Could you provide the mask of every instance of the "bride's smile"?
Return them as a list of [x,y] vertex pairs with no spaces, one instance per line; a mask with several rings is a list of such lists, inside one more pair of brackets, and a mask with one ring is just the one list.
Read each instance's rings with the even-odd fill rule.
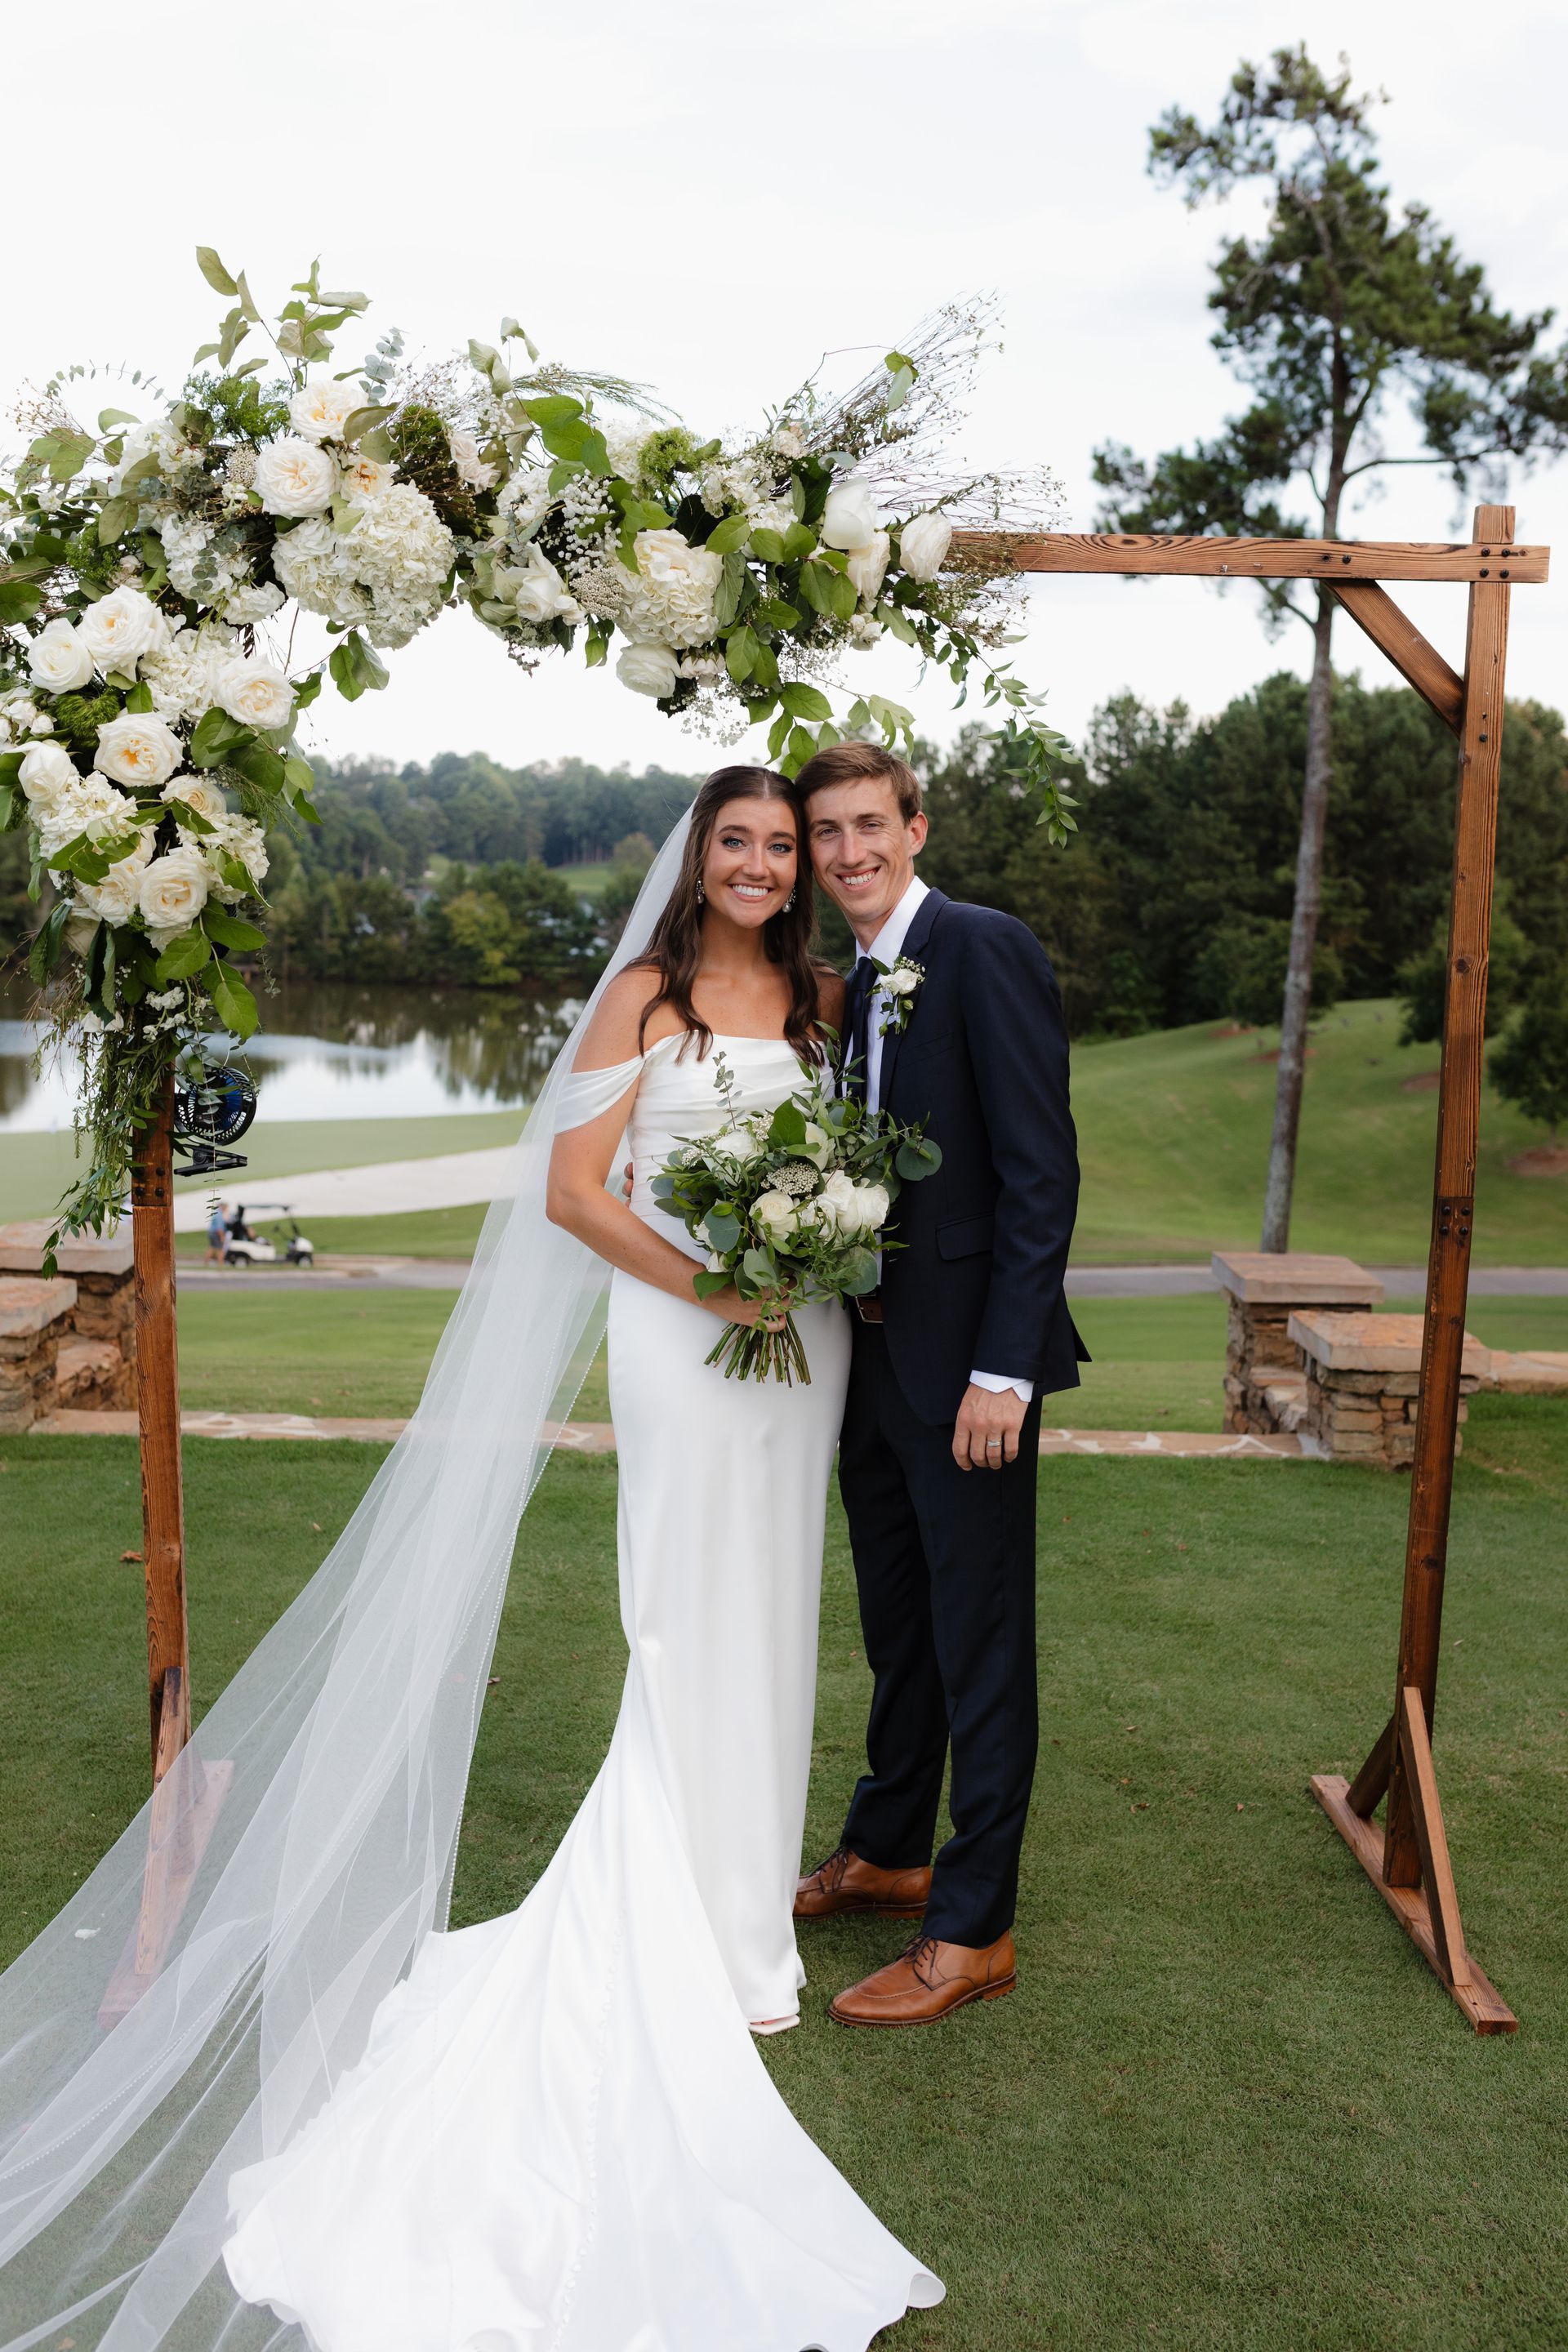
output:
[[765,803],[738,802],[721,813],[713,831],[702,875],[702,889],[708,906],[746,929],[754,929],[783,909],[795,888],[798,854],[792,822],[781,829],[776,806]]

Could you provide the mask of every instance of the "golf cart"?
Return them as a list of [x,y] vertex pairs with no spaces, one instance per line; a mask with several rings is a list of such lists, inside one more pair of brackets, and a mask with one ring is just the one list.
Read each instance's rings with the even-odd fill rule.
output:
[[248,1213],[289,1220],[287,1229],[270,1236],[255,1233],[248,1223],[246,1205],[238,1205],[225,1241],[224,1264],[227,1265],[261,1266],[283,1264],[308,1269],[314,1265],[314,1244],[302,1234],[289,1204],[259,1203]]

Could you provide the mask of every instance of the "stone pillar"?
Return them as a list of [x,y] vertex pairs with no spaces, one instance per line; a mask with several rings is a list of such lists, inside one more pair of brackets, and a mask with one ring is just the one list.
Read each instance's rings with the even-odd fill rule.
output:
[[1229,1324],[1225,1380],[1226,1407],[1223,1426],[1227,1433],[1260,1435],[1300,1429],[1305,1407],[1307,1382],[1297,1347],[1289,1334],[1290,1317],[1300,1308],[1350,1310],[1375,1306],[1384,1297],[1384,1285],[1347,1257],[1300,1253],[1218,1252],[1210,1260],[1215,1279],[1229,1297]]
[[59,1340],[76,1300],[76,1286],[69,1278],[49,1279],[0,1274],[0,1433],[20,1433],[53,1407]]
[[[1334,1460],[1372,1462],[1392,1468],[1408,1468],[1413,1463],[1424,1319],[1420,1315],[1335,1314],[1308,1310],[1291,1316],[1289,1333],[1299,1351],[1307,1390],[1300,1434],[1312,1450]],[[1489,1352],[1466,1333],[1461,1361],[1459,1423],[1468,1417],[1467,1398],[1489,1379]],[[1462,1438],[1456,1437],[1456,1452],[1462,1450]]]
[[[52,1405],[90,1410],[121,1410],[134,1407],[136,1343],[132,1239],[128,1225],[102,1237],[88,1234],[63,1239],[56,1254],[59,1275],[71,1278],[75,1302],[59,1334]],[[39,1274],[51,1221],[29,1220],[0,1226],[0,1274]]]

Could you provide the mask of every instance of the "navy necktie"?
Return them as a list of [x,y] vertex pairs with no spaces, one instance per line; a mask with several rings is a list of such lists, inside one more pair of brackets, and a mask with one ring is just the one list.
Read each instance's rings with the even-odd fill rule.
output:
[[845,1011],[845,1047],[847,1062],[847,1085],[849,1093],[862,1101],[866,1100],[868,1080],[868,1053],[869,1009],[874,989],[875,975],[869,959],[858,956],[848,984]]

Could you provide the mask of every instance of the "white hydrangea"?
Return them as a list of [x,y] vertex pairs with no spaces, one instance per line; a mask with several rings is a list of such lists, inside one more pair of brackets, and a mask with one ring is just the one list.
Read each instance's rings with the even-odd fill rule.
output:
[[134,803],[104,776],[95,773],[67,785],[46,803],[33,802],[31,810],[46,860],[83,833],[99,844],[121,834],[134,818]]
[[230,593],[248,583],[248,568],[243,553],[234,549],[218,549],[215,544],[216,534],[198,518],[170,516],[161,521],[158,533],[164,549],[171,583],[182,596],[197,604],[213,604],[226,600]]
[[637,644],[658,642],[678,649],[710,640],[715,633],[714,597],[722,577],[723,559],[705,547],[694,547],[675,529],[661,529],[637,533],[633,543],[637,567],[619,621],[626,635]]
[[646,425],[638,425],[618,431],[607,431],[605,436],[608,458],[616,474],[627,481],[636,484],[640,478],[642,452],[651,436],[651,428]]
[[344,542],[328,520],[322,518],[307,520],[278,537],[273,549],[273,566],[288,594],[306,609],[345,626],[357,625],[368,616],[370,600],[356,583],[345,557]]
[[531,530],[543,517],[558,495],[550,488],[550,468],[540,467],[522,467],[513,473],[499,495],[497,504],[500,512],[510,515],[517,530],[521,532]]
[[228,814],[216,821],[214,833],[198,836],[180,827],[181,839],[184,845],[200,851],[206,865],[208,893],[224,904],[234,905],[249,895],[249,889],[237,887],[226,879],[217,862],[222,852],[237,858],[248,876],[250,885],[259,887],[270,865],[262,827],[251,819]]
[[342,535],[340,542],[354,577],[371,597],[372,612],[365,629],[373,643],[388,648],[405,645],[440,607],[447,578],[456,561],[456,543],[428,499],[413,485],[397,483],[365,504],[353,531]]
[[181,628],[164,652],[143,659],[141,675],[152,692],[155,712],[169,723],[204,712],[215,701],[214,680],[216,673],[240,650],[236,631],[214,622],[199,629]]
[[243,586],[231,592],[225,597],[223,608],[226,618],[237,624],[254,624],[268,619],[279,609],[284,601],[283,590],[272,582],[262,584]]

